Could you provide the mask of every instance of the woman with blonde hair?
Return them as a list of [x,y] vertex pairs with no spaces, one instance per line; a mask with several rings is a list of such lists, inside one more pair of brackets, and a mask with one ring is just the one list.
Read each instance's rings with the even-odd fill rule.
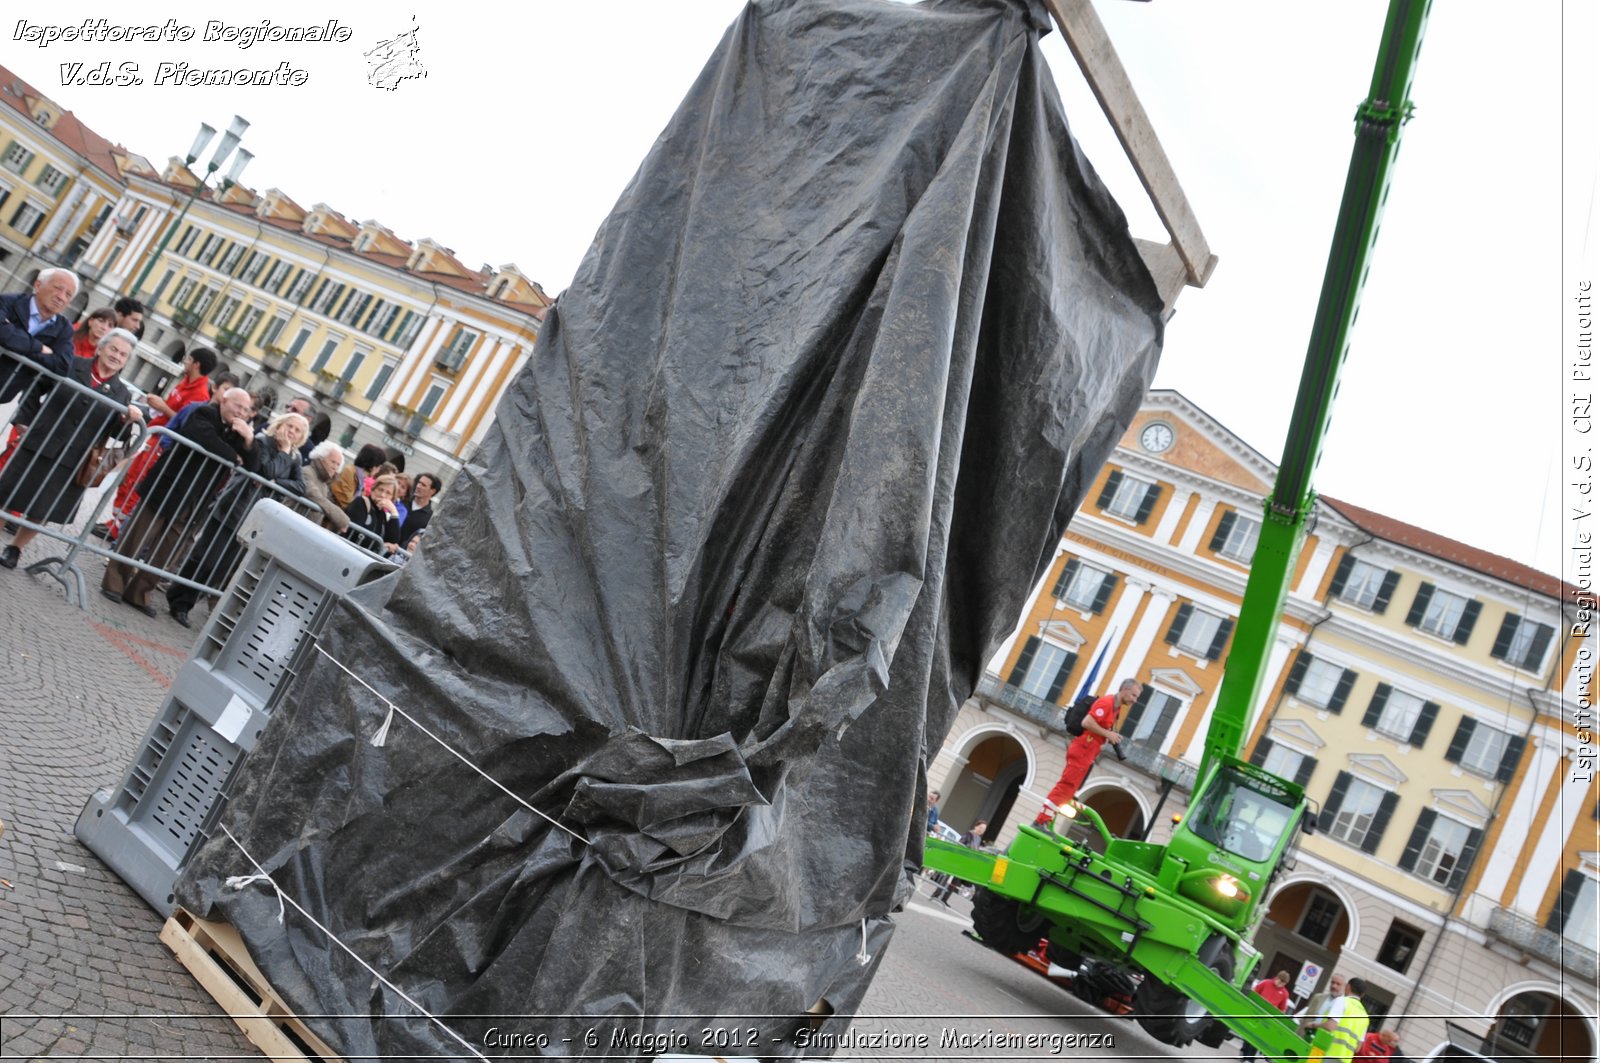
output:
[[398,549],[399,527],[398,510],[394,501],[398,484],[395,476],[391,474],[376,476],[371,485],[370,494],[358,496],[349,505],[346,510],[352,526],[366,529],[379,537],[384,545],[384,553]]

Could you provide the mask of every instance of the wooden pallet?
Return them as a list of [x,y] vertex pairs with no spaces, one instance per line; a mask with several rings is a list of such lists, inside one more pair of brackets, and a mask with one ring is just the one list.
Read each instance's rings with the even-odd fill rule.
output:
[[343,1063],[342,1058],[306,1027],[281,1000],[253,962],[236,930],[226,923],[205,921],[180,908],[165,924],[159,936],[201,986],[224,1009],[250,1041],[276,1063],[304,1063],[309,1060]]

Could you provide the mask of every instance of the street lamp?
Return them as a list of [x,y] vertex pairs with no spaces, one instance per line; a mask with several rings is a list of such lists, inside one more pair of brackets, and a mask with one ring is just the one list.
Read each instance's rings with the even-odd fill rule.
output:
[[[250,123],[236,114],[207,165],[205,173],[191,190],[189,197],[127,293],[136,296],[182,223],[192,205],[206,184],[232,153],[234,161],[222,179],[220,191],[225,192],[236,184],[244,168],[253,157],[251,152],[237,146]],[[205,150],[217,132],[213,127],[203,122],[185,160],[185,167],[192,166]]]

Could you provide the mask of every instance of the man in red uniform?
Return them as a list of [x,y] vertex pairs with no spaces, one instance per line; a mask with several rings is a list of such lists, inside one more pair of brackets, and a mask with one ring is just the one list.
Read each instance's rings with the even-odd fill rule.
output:
[[1059,781],[1048,793],[1046,806],[1035,820],[1036,826],[1050,826],[1056,809],[1071,801],[1082,784],[1105,743],[1119,744],[1123,738],[1114,728],[1119,717],[1141,694],[1143,685],[1131,678],[1122,681],[1115,695],[1106,695],[1095,701],[1083,721],[1083,734],[1073,739],[1068,748],[1065,766]]
[[[1290,997],[1288,989],[1291,979],[1288,971],[1279,971],[1273,978],[1259,980],[1253,987],[1253,991],[1281,1012],[1287,1012]],[[1254,1046],[1245,1040],[1240,1058],[1246,1060],[1255,1059],[1257,1052]]]

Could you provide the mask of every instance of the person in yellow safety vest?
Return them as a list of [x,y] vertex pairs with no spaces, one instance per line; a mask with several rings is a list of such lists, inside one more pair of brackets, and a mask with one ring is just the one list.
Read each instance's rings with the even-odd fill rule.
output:
[[1369,1017],[1360,998],[1367,990],[1366,982],[1359,978],[1350,978],[1342,982],[1345,992],[1342,996],[1336,995],[1342,980],[1336,977],[1330,981],[1330,992],[1323,1019],[1313,1024],[1313,1029],[1328,1030],[1332,1038],[1332,1045],[1324,1051],[1314,1047],[1308,1059],[1324,1058],[1340,1063],[1350,1063],[1357,1047],[1365,1036],[1369,1026]]

